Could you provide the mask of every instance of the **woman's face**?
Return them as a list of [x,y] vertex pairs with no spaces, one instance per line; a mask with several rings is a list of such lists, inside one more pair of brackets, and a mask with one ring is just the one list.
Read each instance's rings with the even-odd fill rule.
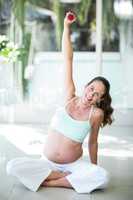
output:
[[103,95],[104,95],[105,91],[105,87],[103,83],[100,81],[93,81],[92,83],[85,87],[82,97],[82,103],[86,105],[94,105],[101,100]]

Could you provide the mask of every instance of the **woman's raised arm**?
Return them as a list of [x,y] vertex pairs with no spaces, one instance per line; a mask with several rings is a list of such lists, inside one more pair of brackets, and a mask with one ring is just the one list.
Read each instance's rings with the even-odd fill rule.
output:
[[64,61],[64,65],[65,69],[64,71],[65,75],[65,87],[66,101],[68,101],[75,96],[75,86],[73,80],[73,66],[72,68],[73,62],[73,50],[70,36],[70,32],[71,24],[76,20],[76,16],[71,12],[67,12],[64,21],[64,27],[62,39],[62,49]]

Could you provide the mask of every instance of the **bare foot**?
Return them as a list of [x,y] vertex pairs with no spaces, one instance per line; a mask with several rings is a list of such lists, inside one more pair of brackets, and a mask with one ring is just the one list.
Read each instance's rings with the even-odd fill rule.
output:
[[54,171],[50,172],[52,173],[46,178],[48,179],[46,179],[42,182],[41,186],[44,186],[46,184],[44,183],[52,180],[56,180],[57,179],[62,178],[70,174],[71,172],[66,171],[68,172]]
[[72,186],[65,177],[61,177],[63,178],[56,179],[56,180],[44,181],[43,186],[48,187],[61,187],[72,188]]

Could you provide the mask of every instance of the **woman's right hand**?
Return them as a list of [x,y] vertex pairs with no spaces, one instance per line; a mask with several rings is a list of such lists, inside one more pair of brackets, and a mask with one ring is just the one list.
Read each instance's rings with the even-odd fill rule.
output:
[[72,11],[68,11],[70,12],[67,12],[64,20],[64,25],[70,25],[76,21],[76,17],[75,13],[72,12]]

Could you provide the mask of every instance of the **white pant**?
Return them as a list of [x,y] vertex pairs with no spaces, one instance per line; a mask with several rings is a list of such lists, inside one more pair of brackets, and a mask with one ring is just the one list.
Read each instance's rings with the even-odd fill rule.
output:
[[70,183],[75,190],[79,193],[89,193],[94,190],[107,187],[108,182],[109,180],[109,176],[106,170],[99,166],[86,161],[81,158],[74,162],[67,164],[58,164],[49,160],[45,157],[44,157],[40,159],[35,159],[24,157],[20,158],[17,158],[12,160],[7,163],[7,173],[14,176],[18,178],[21,183],[22,183],[28,188],[33,191],[37,191],[42,182],[50,175],[51,171],[55,170],[59,170],[63,172],[68,171],[72,173],[68,175],[67,174],[66,178]]

